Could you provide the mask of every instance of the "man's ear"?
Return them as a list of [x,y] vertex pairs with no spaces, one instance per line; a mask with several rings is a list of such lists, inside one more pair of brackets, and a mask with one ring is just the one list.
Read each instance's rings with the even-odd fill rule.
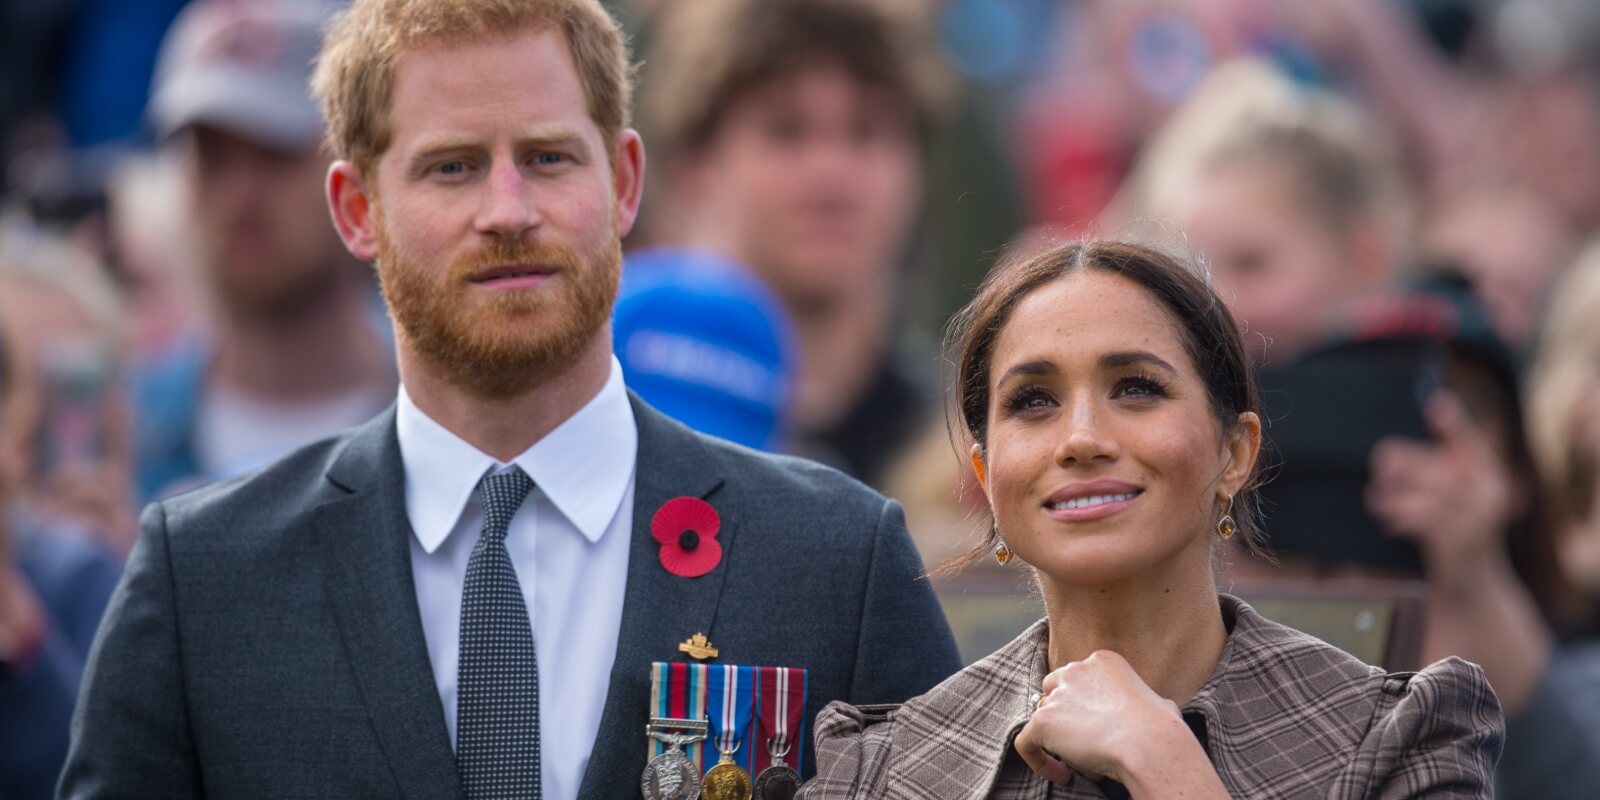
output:
[[372,262],[378,258],[379,248],[377,209],[363,177],[353,164],[339,159],[330,166],[326,182],[327,199],[334,225],[349,252],[361,261]]
[[1239,414],[1237,423],[1228,437],[1227,446],[1228,463],[1223,472],[1219,489],[1231,497],[1235,496],[1242,490],[1252,473],[1260,451],[1262,430],[1260,419],[1256,413],[1247,411]]
[[613,179],[617,213],[617,234],[619,238],[626,237],[636,223],[643,194],[645,173],[645,153],[642,139],[637,131],[627,128],[618,135],[613,163]]

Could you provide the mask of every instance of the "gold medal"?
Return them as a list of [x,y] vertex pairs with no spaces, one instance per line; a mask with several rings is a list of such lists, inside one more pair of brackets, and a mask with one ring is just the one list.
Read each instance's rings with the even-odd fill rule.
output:
[[719,744],[720,759],[704,776],[702,796],[705,800],[752,800],[752,785],[750,777],[733,759],[733,755],[739,749],[737,745],[732,750],[723,750]]

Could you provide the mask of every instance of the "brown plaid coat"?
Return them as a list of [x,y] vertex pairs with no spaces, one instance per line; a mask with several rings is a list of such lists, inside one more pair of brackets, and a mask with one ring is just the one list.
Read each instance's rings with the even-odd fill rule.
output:
[[[1384,673],[1319,640],[1265,619],[1240,600],[1223,594],[1220,605],[1232,632],[1212,676],[1182,709],[1232,797],[1277,800],[1281,798],[1491,798],[1493,770],[1502,748],[1504,724],[1498,702],[1479,667],[1452,657],[1414,673]],[[806,800],[842,798],[1047,800],[1103,798],[1102,787],[1078,777],[1067,785],[1051,785],[1030,771],[1010,744],[1029,716],[1046,672],[1047,626],[1042,620],[1009,644],[926,693],[899,706],[852,706],[835,701],[818,716],[815,732],[819,772],[799,795]]]

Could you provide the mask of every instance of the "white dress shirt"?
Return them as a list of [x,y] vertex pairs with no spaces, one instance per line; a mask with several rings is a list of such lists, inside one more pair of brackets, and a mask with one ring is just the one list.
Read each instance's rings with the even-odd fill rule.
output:
[[[536,485],[510,523],[506,543],[527,605],[538,656],[542,788],[545,800],[576,798],[599,727],[619,636],[631,534],[638,431],[616,358],[603,389],[578,412],[514,460]],[[483,475],[509,468],[424,415],[401,386],[395,420],[405,475],[406,510],[412,526],[411,558],[421,622],[452,745],[456,736],[460,616],[467,563],[480,534],[484,515],[474,489]]]

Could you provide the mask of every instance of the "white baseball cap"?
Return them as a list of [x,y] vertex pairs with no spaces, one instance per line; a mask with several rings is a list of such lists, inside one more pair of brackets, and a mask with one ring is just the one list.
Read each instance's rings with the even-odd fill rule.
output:
[[318,146],[325,127],[320,108],[310,94],[309,81],[330,11],[326,3],[285,0],[199,0],[182,11],[163,41],[147,113],[156,134],[164,139],[197,123],[216,127],[259,143],[287,151],[306,151]]

